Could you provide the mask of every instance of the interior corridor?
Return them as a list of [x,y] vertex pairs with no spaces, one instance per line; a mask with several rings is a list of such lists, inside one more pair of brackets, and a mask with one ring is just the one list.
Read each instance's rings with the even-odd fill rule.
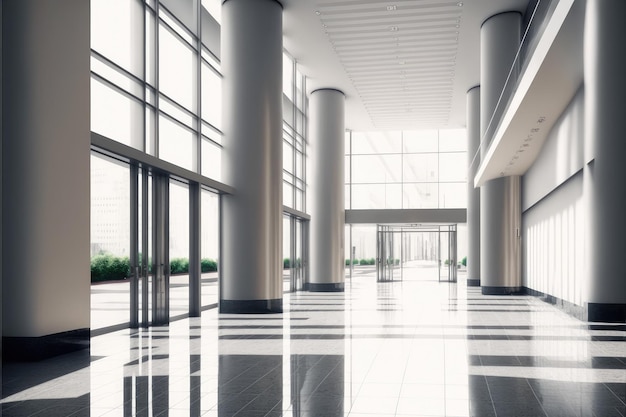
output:
[[377,283],[374,272],[347,279],[345,293],[285,293],[284,314],[252,315],[218,315],[216,309],[203,312],[202,317],[174,321],[167,327],[133,330],[127,329],[91,338],[91,352],[74,353],[35,363],[14,363],[3,365],[2,416],[277,416],[498,416],[578,416],[621,417],[626,415],[626,325],[585,324],[530,296],[483,296],[478,288],[467,288],[462,279],[458,284],[419,280]]

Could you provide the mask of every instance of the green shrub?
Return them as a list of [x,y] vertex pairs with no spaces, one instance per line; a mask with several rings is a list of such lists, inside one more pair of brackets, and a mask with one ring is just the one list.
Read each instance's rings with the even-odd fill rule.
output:
[[360,265],[375,265],[376,261],[375,262],[375,258],[371,258],[367,259],[362,259],[359,261]]
[[173,274],[185,274],[189,273],[189,260],[186,258],[174,258],[170,260],[170,273]]
[[465,256],[461,261],[461,263],[463,266],[467,266],[467,256]]
[[206,258],[202,258],[204,259],[201,259],[201,272],[205,273],[206,272],[216,272],[217,270],[217,262],[214,260]]
[[108,254],[100,254],[91,258],[91,281],[95,282],[111,280],[118,280],[128,278],[130,275],[130,262],[128,257],[118,257]]
[[290,258],[284,258],[283,263],[284,270],[285,269],[289,269],[290,267]]

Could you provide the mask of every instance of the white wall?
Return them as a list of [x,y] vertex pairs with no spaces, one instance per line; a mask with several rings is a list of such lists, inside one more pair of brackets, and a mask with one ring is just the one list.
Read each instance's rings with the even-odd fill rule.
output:
[[523,228],[522,257],[523,261],[522,272],[524,286],[562,299],[578,305],[583,305],[585,298],[585,236],[586,202],[589,192],[583,185],[586,172],[583,168],[585,160],[584,155],[584,107],[585,101],[584,88],[581,87],[553,128],[536,161],[524,176],[522,188]]

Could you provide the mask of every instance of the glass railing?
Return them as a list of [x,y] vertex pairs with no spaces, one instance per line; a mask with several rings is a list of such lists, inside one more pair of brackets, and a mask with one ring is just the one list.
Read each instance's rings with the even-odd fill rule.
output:
[[508,108],[510,104],[514,94],[518,87],[521,76],[526,70],[528,64],[560,0],[535,0],[530,2],[524,17],[524,29],[522,39],[514,60],[512,64],[504,86],[495,109],[491,117],[487,128],[481,138],[481,142],[472,160],[470,168],[470,172],[480,165],[480,156],[481,148],[488,148],[492,140],[502,121],[503,116]]

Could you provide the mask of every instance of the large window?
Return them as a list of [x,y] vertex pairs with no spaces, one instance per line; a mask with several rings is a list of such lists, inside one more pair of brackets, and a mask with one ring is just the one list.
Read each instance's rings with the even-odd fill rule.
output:
[[299,71],[297,63],[285,52],[283,58],[283,205],[304,212],[306,211],[306,202],[305,198],[306,186],[306,149],[307,107],[308,103],[305,90],[306,82],[306,77]]
[[215,30],[206,25],[217,25],[216,15],[219,11],[219,2],[205,1],[198,7],[203,23],[199,28],[185,2],[128,0],[91,0],[91,69],[92,73],[91,114],[92,131],[96,133],[210,178],[220,181],[222,140],[221,123],[222,79],[219,60],[219,48],[200,41],[203,37],[203,29],[212,34]]
[[466,155],[466,135],[464,129],[449,130],[406,131],[388,132],[346,132],[346,209],[405,209],[428,208],[466,208],[466,184],[467,180]]

